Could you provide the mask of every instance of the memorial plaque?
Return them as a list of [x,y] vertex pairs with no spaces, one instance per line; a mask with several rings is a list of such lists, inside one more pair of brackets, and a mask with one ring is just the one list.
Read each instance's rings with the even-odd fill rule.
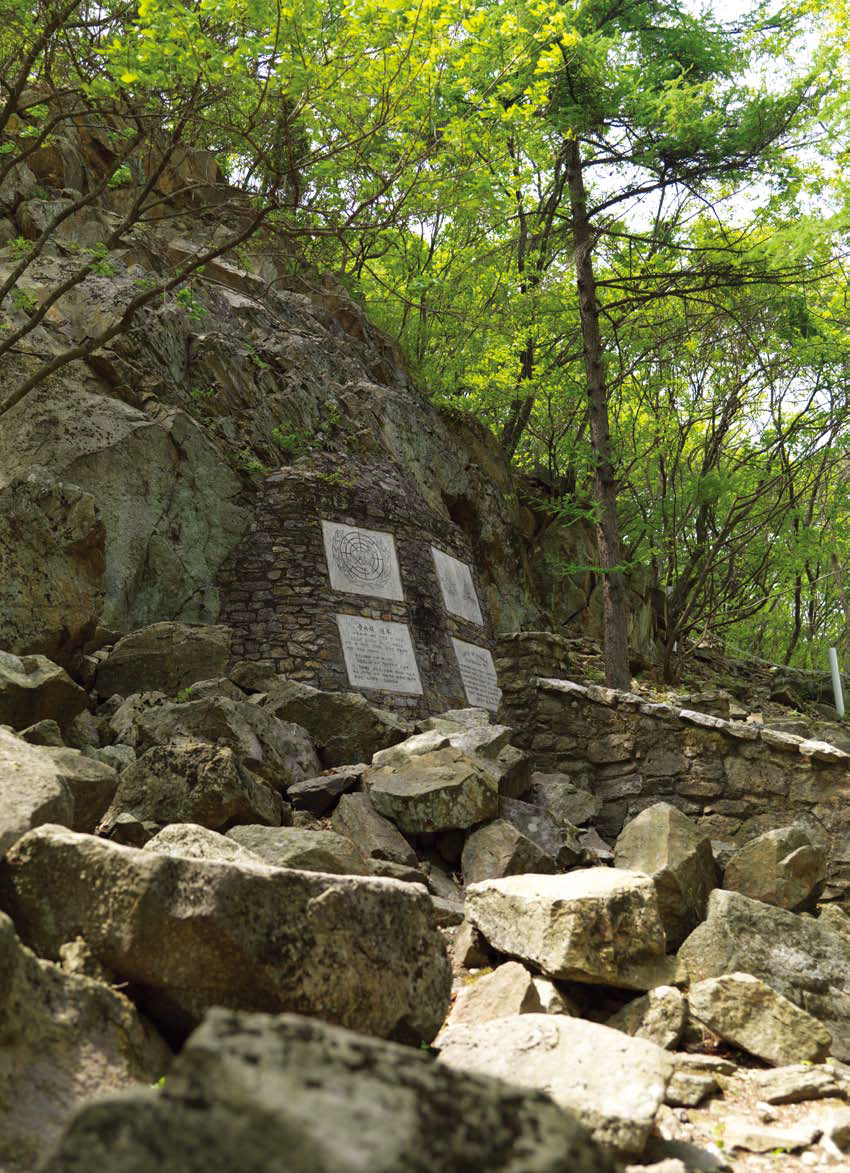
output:
[[375,531],[322,520],[323,538],[332,589],[339,591],[368,595],[390,600],[404,600],[393,535],[387,532]]
[[483,620],[469,565],[431,546],[436,570],[446,609],[449,613],[459,616],[483,627]]
[[419,695],[423,692],[408,626],[402,623],[378,621],[351,615],[336,614],[349,681],[352,686]]
[[493,710],[499,707],[502,694],[498,686],[495,667],[492,656],[489,650],[452,637],[452,642],[468,702],[471,706]]

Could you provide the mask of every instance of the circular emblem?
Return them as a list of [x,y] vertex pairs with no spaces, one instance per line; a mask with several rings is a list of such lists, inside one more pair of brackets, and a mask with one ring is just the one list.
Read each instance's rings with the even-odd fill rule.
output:
[[341,573],[354,583],[372,587],[385,585],[391,573],[391,563],[383,544],[373,537],[358,530],[340,530],[334,536],[332,546],[332,556]]

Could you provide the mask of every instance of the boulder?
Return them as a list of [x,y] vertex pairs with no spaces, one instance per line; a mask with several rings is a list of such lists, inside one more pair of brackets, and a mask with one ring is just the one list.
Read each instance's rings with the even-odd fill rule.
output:
[[224,863],[236,863],[250,867],[257,865],[264,867],[269,866],[261,858],[227,836],[199,825],[174,823],[166,826],[144,844],[145,851],[159,854],[182,856],[186,858]]
[[365,858],[375,860],[385,860],[409,867],[415,867],[418,862],[416,854],[408,842],[392,824],[375,810],[367,794],[360,793],[344,795],[340,800],[331,818],[331,825],[336,832],[352,841]]
[[0,650],[0,724],[20,730],[44,719],[53,719],[62,728],[87,706],[87,695],[61,667],[41,655],[29,655],[20,657]]
[[[526,1013],[545,1013],[533,975],[520,962],[508,961],[489,972],[484,973],[460,987],[447,1021],[445,1029],[458,1024],[473,1024]],[[436,1045],[440,1046],[439,1035]]]
[[103,605],[105,530],[94,497],[77,485],[57,481],[45,471],[26,472],[0,489],[0,619],[0,646],[17,655],[38,653],[65,667],[71,666],[85,643],[92,637]]
[[40,960],[17,939],[11,920],[0,912],[0,1035],[3,1057],[0,1066],[0,1168],[6,1173],[31,1173],[45,1157],[73,1112],[92,1097],[140,1083],[150,1085],[160,1078],[170,1065],[171,1052],[123,995],[91,979],[67,973],[55,965]]
[[647,1039],[668,1050],[675,1050],[682,1035],[686,1023],[687,1005],[682,993],[675,987],[662,985],[650,990],[647,994],[632,1001],[607,1020],[607,1025],[635,1037]]
[[363,782],[375,809],[390,819],[403,831],[410,833],[441,831],[455,828],[464,829],[497,815],[499,794],[497,782],[480,770],[474,760],[459,750],[448,747],[416,756],[409,765],[387,766],[369,769],[364,775]]
[[512,730],[505,726],[489,724],[489,714],[474,710],[460,710],[471,718],[457,721],[449,719],[450,713],[424,723],[421,732],[373,755],[371,764],[375,767],[403,767],[417,764],[416,760],[424,755],[450,748],[459,751],[474,760],[480,772],[490,778],[497,786],[500,794],[516,797],[528,790],[530,778],[529,757],[521,750],[508,743]]
[[441,1035],[439,1062],[457,1069],[504,1078],[519,1087],[530,1087],[547,1092],[558,1104],[574,1113],[601,1145],[619,1156],[637,1156],[642,1152],[674,1068],[671,1054],[654,1044],[582,1019],[559,1015],[524,1014],[477,1024],[451,1026]]
[[67,787],[73,800],[73,819],[71,825],[73,830],[86,833],[93,833],[113,799],[118,785],[118,775],[114,767],[104,762],[100,762],[74,749],[63,747],[45,747],[45,752],[54,764],[60,777]]
[[721,977],[706,979],[691,986],[688,995],[688,1014],[724,1040],[775,1066],[804,1062],[820,1063],[829,1053],[832,1040],[829,1031],[817,1020],[763,982],[747,973],[732,973]]
[[44,719],[17,732],[22,740],[34,745],[57,747],[63,747],[65,743],[60,729],[57,723],[51,719]]
[[558,821],[549,810],[504,795],[500,800],[500,817],[510,822],[557,862],[558,870],[567,870],[578,865],[582,861],[583,851],[577,837],[576,828]]
[[229,831],[227,837],[246,849],[270,866],[284,868],[295,868],[307,871],[346,875],[370,875],[370,870],[361,854],[350,840],[332,831],[287,827],[277,827],[245,825],[236,827]]
[[0,727],[0,855],[26,832],[44,823],[59,823],[70,827],[74,820],[74,799],[57,766],[45,748],[30,745],[6,729]]
[[755,1092],[759,1099],[770,1104],[788,1104],[829,1097],[842,1097],[843,1090],[831,1069],[806,1063],[781,1067],[773,1070],[750,1072],[749,1088]]
[[541,1094],[433,1063],[420,1052],[291,1015],[238,1014],[215,1009],[187,1042],[161,1090],[103,1099],[83,1109],[74,1119],[56,1152],[41,1172],[132,1173],[264,1173],[285,1167],[295,1173],[454,1173],[472,1169],[498,1173],[612,1173],[615,1167],[579,1123]]
[[528,962],[551,977],[645,990],[661,983],[661,975],[666,971],[664,930],[660,918],[655,888],[651,880],[643,874],[607,868],[576,870],[564,875],[521,875],[474,884],[467,889],[466,915],[496,950]]
[[795,911],[814,906],[826,878],[826,852],[812,841],[806,829],[798,824],[766,832],[748,842],[731,857],[724,872],[723,887],[760,901]]
[[227,626],[193,625],[176,622],[158,622],[121,637],[98,667],[95,687],[99,695],[104,698],[117,694],[124,696],[144,690],[156,690],[172,695],[198,681],[223,676],[230,654],[231,631]]
[[279,827],[283,816],[283,805],[278,794],[244,767],[230,748],[180,737],[169,744],[152,747],[122,772],[113,801],[103,818],[102,828],[107,834],[119,814],[132,814],[141,821],[163,826],[172,823],[195,823],[213,830],[224,829],[240,823],[263,823]]
[[274,789],[283,792],[291,783],[318,774],[321,767],[306,731],[297,725],[283,723],[249,701],[236,701],[221,697],[185,703],[165,703],[146,709],[137,718],[137,749],[166,744],[180,737],[226,746],[233,750],[243,766],[270,782]]
[[678,953],[678,976],[692,984],[714,977],[742,973],[756,977],[820,1021],[833,1036],[832,1053],[842,1059],[850,1058],[850,939],[823,927],[813,918],[804,917],[733,892],[717,889],[710,896],[706,920],[684,942]]
[[514,824],[504,819],[497,819],[474,830],[468,835],[462,851],[461,863],[464,880],[467,885],[485,880],[529,873],[553,874],[559,870],[555,859],[549,855],[535,842],[522,833]]
[[434,926],[430,897],[418,887],[382,879],[330,876],[293,870],[206,861],[139,850],[49,826],[28,833],[9,851],[0,872],[0,903],[13,917],[26,943],[44,958],[56,959],[63,943],[82,936],[93,956],[121,979],[133,983],[152,1018],[179,1031],[193,1027],[213,1004],[278,1013],[294,1009],[374,1034],[418,1042],[432,1038],[444,1019],[448,1005],[451,976],[442,936]]
[[686,815],[668,803],[657,803],[645,809],[625,826],[615,844],[615,867],[642,872],[651,876],[656,887],[660,912],[670,947],[676,947],[703,918],[709,894],[716,885],[716,868],[709,836],[700,830]]
[[371,760],[376,751],[403,740],[411,731],[411,726],[396,714],[373,706],[360,694],[351,692],[326,692],[302,683],[277,677],[261,703],[264,708],[280,720],[302,726],[310,734],[324,768]]
[[142,745],[141,718],[145,715],[164,706],[168,700],[164,693],[153,691],[133,694],[123,700],[115,696],[107,702],[101,714],[101,724],[106,725],[105,740],[141,752]]
[[593,820],[602,808],[602,800],[588,791],[576,786],[572,778],[568,775],[556,772],[552,773],[535,772],[531,774],[529,800],[550,812],[560,823],[572,826],[581,826]]
[[361,765],[341,769],[295,783],[287,789],[287,798],[294,810],[302,810],[318,816],[323,815],[334,807],[342,795],[358,786],[367,766]]

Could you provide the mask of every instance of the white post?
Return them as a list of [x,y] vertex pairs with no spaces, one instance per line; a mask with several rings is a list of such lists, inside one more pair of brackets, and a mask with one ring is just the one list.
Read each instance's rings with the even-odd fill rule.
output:
[[845,710],[842,686],[837,651],[832,646],[829,650],[829,658],[832,680],[835,704],[840,719],[843,719],[845,715]]

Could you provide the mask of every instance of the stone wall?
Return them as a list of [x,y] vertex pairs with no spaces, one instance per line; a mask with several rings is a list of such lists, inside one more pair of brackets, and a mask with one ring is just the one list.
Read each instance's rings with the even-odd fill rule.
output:
[[[469,705],[451,637],[490,651],[490,636],[486,613],[482,625],[450,613],[445,606],[431,546],[469,566],[478,600],[484,601],[469,544],[460,527],[437,515],[389,461],[322,454],[278,471],[266,479],[250,533],[235,550],[221,574],[222,621],[234,628],[233,657],[274,661],[277,671],[325,690],[356,689],[377,705],[418,715]],[[422,695],[358,686],[349,680],[340,633],[339,615],[405,625],[409,630],[422,688]],[[321,521],[393,535],[402,599],[382,598],[332,588]]]
[[626,821],[648,806],[662,800],[675,805],[708,830],[714,840],[739,844],[769,829],[793,822],[804,822],[817,837],[830,845],[829,898],[837,898],[850,889],[850,755],[824,742],[809,740],[753,723],[732,721],[663,703],[650,703],[638,695],[595,686],[512,673],[508,647],[502,640],[499,658],[505,689],[500,718],[515,728],[515,742],[530,752],[535,770],[568,774],[575,783],[594,792],[604,801],[597,825],[602,834],[613,839]]

